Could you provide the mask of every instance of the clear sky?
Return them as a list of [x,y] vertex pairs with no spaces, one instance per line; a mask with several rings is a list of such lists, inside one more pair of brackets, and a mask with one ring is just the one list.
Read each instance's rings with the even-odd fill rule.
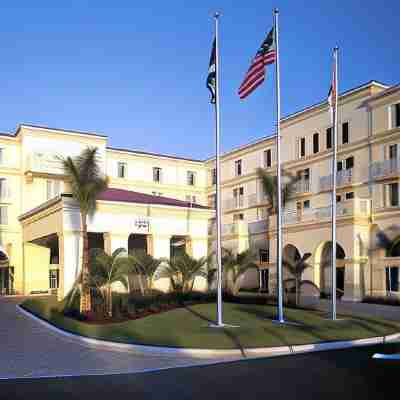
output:
[[54,127],[99,132],[109,136],[109,145],[200,158],[211,156],[214,151],[213,111],[205,84],[213,32],[212,11],[222,11],[220,27],[221,57],[221,113],[223,150],[227,150],[272,133],[274,129],[274,88],[272,68],[267,71],[267,81],[245,101],[240,101],[236,93],[252,58],[272,24],[272,10],[276,5],[280,10],[280,27],[282,114],[286,115],[326,98],[330,78],[332,46],[340,46],[339,91],[350,89],[372,79],[391,84],[400,82],[400,62],[399,39],[400,2],[385,0],[379,2],[351,0],[343,1],[223,1],[154,1],[110,0],[22,1],[2,1],[0,13],[0,99],[0,132],[14,132],[18,123],[30,123]]

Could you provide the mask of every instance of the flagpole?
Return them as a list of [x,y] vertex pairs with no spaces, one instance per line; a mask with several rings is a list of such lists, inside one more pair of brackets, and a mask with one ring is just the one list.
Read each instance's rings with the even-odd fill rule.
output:
[[337,144],[338,134],[337,136],[338,118],[337,112],[338,106],[338,47],[335,47],[333,52],[334,58],[334,63],[335,82],[332,83],[335,85],[334,97],[333,102],[334,100],[333,137],[333,148],[332,171],[332,210],[331,214],[332,218],[332,249],[331,272],[331,285],[332,289],[331,298],[332,303],[331,306],[331,316],[332,320],[336,320],[336,259],[337,241],[336,236],[336,204],[337,200],[336,197],[337,175]]
[[278,9],[274,9],[274,30],[275,40],[276,60],[275,64],[276,78],[276,111],[277,125],[276,140],[277,162],[277,269],[278,291],[278,317],[277,319],[279,323],[285,323],[283,312],[283,284],[282,251],[282,201],[281,178],[281,145],[280,122],[281,117],[280,102],[280,79],[279,56],[279,38],[278,19],[279,13]]
[[215,46],[216,60],[215,93],[215,113],[216,157],[216,224],[217,228],[216,237],[216,252],[218,272],[217,281],[217,326],[220,327],[224,326],[222,315],[222,267],[221,244],[221,203],[220,182],[221,178],[220,161],[220,108],[219,85],[219,19],[220,15],[217,11],[214,15],[215,27]]

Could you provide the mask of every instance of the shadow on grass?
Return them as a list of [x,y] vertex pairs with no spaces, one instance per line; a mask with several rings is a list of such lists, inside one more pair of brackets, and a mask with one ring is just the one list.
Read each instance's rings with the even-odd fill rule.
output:
[[[238,336],[228,328],[222,327],[224,328],[211,328],[211,327],[208,329],[220,329],[232,342],[236,347],[238,349],[239,349],[243,357],[246,358],[246,355],[242,344],[240,341]],[[210,319],[204,315],[197,311],[185,305],[185,309],[192,314],[202,320],[203,320],[209,324],[215,324],[215,321]]]

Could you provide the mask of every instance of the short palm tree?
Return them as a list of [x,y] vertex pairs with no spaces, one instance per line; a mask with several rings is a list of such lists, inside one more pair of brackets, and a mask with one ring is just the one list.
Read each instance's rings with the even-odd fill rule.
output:
[[110,255],[105,252],[101,249],[91,249],[89,258],[90,266],[90,283],[104,296],[108,316],[112,318],[112,286],[116,283],[121,283],[128,290],[127,268],[126,255],[126,250],[122,248],[119,248]]
[[164,260],[164,262],[157,271],[155,275],[156,278],[169,278],[174,291],[180,291],[184,293],[192,291],[196,277],[202,277],[206,280],[208,275],[207,270],[207,266],[210,261],[210,257],[202,257],[198,259],[192,257],[186,253],[169,259]]
[[247,271],[253,269],[257,270],[258,268],[255,263],[255,259],[254,255],[250,250],[246,250],[240,253],[236,254],[231,250],[223,248],[223,255],[222,259],[223,271],[225,276],[226,286],[229,292],[234,295],[238,294],[240,287],[240,283],[241,279]]
[[130,262],[131,270],[137,274],[139,278],[139,283],[141,280],[142,276],[146,279],[146,290],[142,283],[140,283],[141,287],[142,295],[145,290],[149,291],[152,289],[154,280],[155,274],[163,260],[155,258],[151,255],[142,250],[137,250],[130,253],[128,257]]
[[75,158],[68,157],[61,159],[65,172],[71,184],[72,197],[76,200],[80,208],[81,222],[81,233],[83,241],[83,249],[81,271],[80,277],[81,281],[80,300],[80,313],[87,313],[91,311],[91,295],[89,285],[89,251],[87,227],[87,220],[89,216],[93,215],[96,210],[96,199],[100,192],[104,191],[107,187],[108,181],[102,174],[98,159],[98,148],[88,148],[82,151],[80,155]]
[[307,268],[311,268],[311,265],[306,261],[311,257],[311,253],[306,253],[301,256],[299,252],[297,250],[291,254],[287,255],[283,257],[283,264],[294,278],[285,279],[284,283],[286,284],[294,282],[295,284],[296,296],[295,303],[298,307],[300,303],[301,287],[306,284],[310,284],[318,290],[318,288],[312,281],[308,280],[302,280],[302,276],[304,272]]

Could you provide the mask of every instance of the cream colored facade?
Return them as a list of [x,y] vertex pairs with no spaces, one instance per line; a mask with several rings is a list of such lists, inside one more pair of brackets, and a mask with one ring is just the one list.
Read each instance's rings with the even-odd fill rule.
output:
[[[110,187],[152,195],[155,199],[146,203],[99,201],[99,209],[89,226],[94,242],[100,238],[106,252],[121,247],[128,248],[130,234],[145,234],[147,251],[157,257],[170,256],[171,238],[185,238],[187,250],[197,257],[205,255],[215,246],[214,212],[210,209],[192,207],[193,203],[212,206],[215,187],[212,182],[214,159],[203,161],[108,147],[106,136],[25,125],[21,125],[14,135],[0,135],[0,281],[5,292],[5,258],[14,271],[14,292],[25,294],[51,290],[53,284],[44,271],[57,271],[60,298],[68,291],[77,275],[81,251],[80,226],[78,209],[68,194],[58,156],[74,156],[87,146],[98,146],[103,171],[110,178]],[[390,254],[372,250],[376,232],[400,223],[399,183],[400,165],[400,87],[387,87],[375,81],[343,93],[339,98],[338,171],[337,241],[339,245],[337,267],[338,286],[344,291],[344,299],[359,300],[366,295],[399,295],[400,250],[395,245]],[[284,246],[295,246],[301,254],[310,251],[312,268],[306,271],[304,278],[313,281],[323,292],[329,292],[330,280],[326,260],[329,256],[331,195],[330,190],[331,150],[329,137],[330,119],[327,102],[323,102],[282,119],[282,147],[283,169],[298,176],[296,192],[284,209]],[[247,275],[242,284],[251,287],[259,286],[272,292],[276,285],[274,261],[276,257],[276,217],[267,214],[267,204],[256,171],[260,166],[275,174],[275,137],[269,136],[223,154],[221,167],[222,183],[223,245],[239,252],[252,247],[260,258],[258,273]],[[156,204],[159,195],[188,203],[178,206]],[[134,221],[143,219],[149,222],[145,232],[139,232]],[[44,260],[37,268],[38,279],[34,278],[36,260]],[[165,283],[159,282],[160,288],[165,288]]]
[[[342,94],[339,99],[338,160],[338,172],[337,239],[339,245],[337,267],[338,287],[344,291],[343,299],[359,301],[366,295],[399,295],[399,278],[400,255],[394,247],[392,257],[382,251],[372,251],[377,230],[384,230],[393,225],[400,224],[399,192],[400,138],[400,87],[389,88],[376,82],[371,82]],[[311,280],[324,292],[329,293],[330,287],[329,254],[331,235],[331,149],[327,131],[330,127],[330,116],[327,103],[323,102],[282,119],[281,127],[283,170],[298,176],[296,192],[285,207],[283,218],[284,224],[283,246],[295,246],[301,255],[310,251],[312,268],[306,270],[303,279]],[[276,289],[276,216],[267,214],[267,204],[256,171],[258,167],[265,168],[274,175],[276,170],[275,138],[271,136],[226,153],[222,158],[223,246],[240,250],[252,247],[260,257],[259,277],[248,277],[243,284],[263,287],[271,292]],[[214,187],[208,191],[209,202],[213,201]],[[207,163],[210,170],[214,167],[212,158]],[[212,224],[210,230],[212,239],[215,232]],[[388,288],[389,275],[391,282]]]
[[[98,210],[89,222],[90,242],[110,252],[120,247],[129,248],[131,238],[135,247],[135,238],[146,247],[147,251],[157,257],[170,257],[171,240],[183,240],[187,251],[195,257],[206,256],[208,249],[208,221],[214,212],[206,207],[200,207],[197,203],[206,203],[207,173],[204,162],[174,157],[124,150],[107,147],[107,137],[101,135],[31,126],[21,125],[14,135],[0,134],[0,286],[2,294],[29,294],[56,291],[61,298],[67,293],[78,274],[82,249],[79,209],[68,193],[60,157],[75,156],[88,146],[98,148],[101,168],[109,178],[109,186],[113,189],[122,189],[120,198],[98,201]],[[139,193],[138,202],[123,199],[133,191]],[[168,289],[168,282],[155,282],[159,289]],[[194,284],[199,288],[204,288],[204,283],[199,280]],[[143,193],[148,195],[145,200],[140,199]],[[165,198],[174,201],[165,204]]]

